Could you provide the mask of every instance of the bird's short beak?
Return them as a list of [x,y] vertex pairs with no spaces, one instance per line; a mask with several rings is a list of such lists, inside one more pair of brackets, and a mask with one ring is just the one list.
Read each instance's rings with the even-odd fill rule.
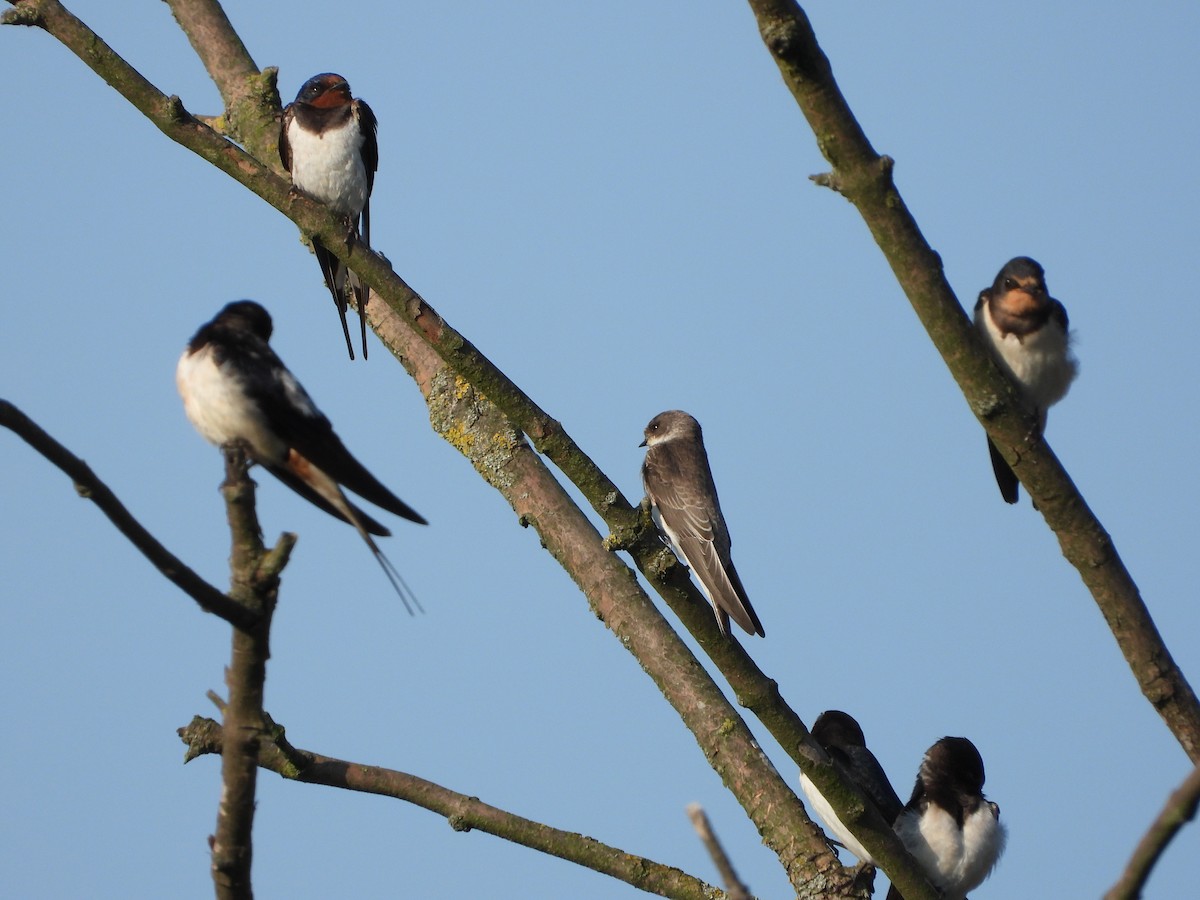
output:
[[648,441],[644,439],[638,446],[641,447],[646,447],[648,442]]

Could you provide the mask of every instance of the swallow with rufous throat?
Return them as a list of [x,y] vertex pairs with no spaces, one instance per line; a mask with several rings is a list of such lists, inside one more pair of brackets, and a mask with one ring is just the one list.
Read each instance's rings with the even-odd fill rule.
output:
[[[294,101],[283,110],[278,148],[284,168],[290,173],[294,189],[325,204],[347,222],[347,244],[359,240],[370,248],[370,215],[369,200],[378,163],[377,119],[365,101],[353,98],[347,81],[338,74],[323,73],[306,80]],[[351,360],[355,356],[347,324],[347,282],[353,291],[360,318],[363,359],[367,358],[366,309],[370,289],[318,240],[313,238],[312,245],[326,284],[337,307]]]
[[[1042,266],[1029,257],[1016,257],[1004,265],[990,287],[980,293],[974,312],[974,322],[986,346],[1002,370],[1015,381],[1037,420],[1037,437],[1044,432],[1048,408],[1063,398],[1077,374],[1078,364],[1071,353],[1068,317],[1064,305],[1049,295]],[[1016,503],[1019,495],[1019,480],[990,438],[988,444],[994,472],[1003,499],[1010,504]]]

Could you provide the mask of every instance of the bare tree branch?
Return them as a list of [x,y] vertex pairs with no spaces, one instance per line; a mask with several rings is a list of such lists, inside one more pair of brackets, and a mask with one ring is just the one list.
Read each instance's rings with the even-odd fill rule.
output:
[[262,702],[269,629],[280,572],[287,562],[296,537],[286,533],[272,550],[264,551],[254,507],[254,482],[248,477],[245,456],[237,447],[226,451],[227,478],[223,486],[233,538],[233,588],[229,597],[207,583],[169,552],[134,519],[106,485],[97,478],[88,465],[67,450],[8,401],[0,400],[0,423],[14,432],[73,480],[80,495],[92,500],[144,556],[168,579],[196,601],[201,608],[234,624],[232,662],[226,673],[231,699],[223,708],[228,733],[240,736],[227,744],[223,758],[223,783],[216,832],[212,842],[212,869],[218,895],[225,900],[248,900],[252,895],[250,884],[251,837],[259,736],[262,730]]
[[[783,698],[777,682],[765,674],[738,642],[721,636],[706,600],[700,596],[687,571],[661,543],[656,532],[639,531],[630,549],[638,566],[728,680],[741,705],[751,710],[799,767],[815,783],[843,820],[873,853],[881,867],[905,887],[905,895],[911,899],[937,897],[936,891],[926,880],[923,872],[872,804],[832,766],[823,750],[811,737],[801,719]],[[608,545],[619,545],[626,535],[611,536]],[[860,881],[864,896],[870,896],[870,887]]]
[[230,135],[278,173],[283,171],[277,152],[278,129],[276,120],[280,110],[280,100],[276,85],[276,70],[272,67],[260,73],[240,37],[233,28],[221,5],[215,0],[165,0],[221,94],[226,110],[225,120],[214,123],[217,130]]
[[[409,802],[445,817],[456,831],[478,830],[592,869],[651,893],[683,900],[719,900],[725,895],[716,888],[677,869],[615,848],[580,834],[561,830],[510,813],[416,776],[384,768],[348,762],[293,747],[288,743],[283,728],[273,724],[259,747],[258,765],[290,780],[386,796]],[[187,747],[186,761],[205,754],[222,752],[224,730],[216,721],[198,716],[177,732]]]
[[1135,900],[1140,897],[1151,872],[1170,842],[1183,826],[1194,819],[1200,802],[1200,766],[1197,766],[1171,795],[1163,809],[1138,844],[1126,868],[1118,882],[1104,896],[1104,900]]
[[219,90],[227,108],[235,105],[247,79],[259,74],[258,68],[241,39],[232,26],[221,5],[213,0],[164,0]]
[[45,458],[71,478],[79,495],[94,502],[122,534],[169,580],[195,601],[202,610],[213,614],[238,627],[250,627],[256,619],[255,613],[209,584],[164,547],[131,515],[121,502],[84,461],[75,456],[7,400],[0,400],[0,424],[14,432]]
[[229,698],[223,706],[224,733],[230,736],[222,748],[222,783],[216,829],[211,845],[211,871],[218,900],[253,900],[251,876],[252,838],[259,750],[264,727],[263,694],[269,648],[269,633],[278,589],[278,572],[285,563],[295,540],[293,535],[283,536],[269,571],[261,572],[260,565],[266,554],[255,510],[255,485],[248,475],[248,461],[240,446],[224,447],[226,476],[222,486],[231,532],[231,594],[261,615],[250,629],[233,629],[231,661],[225,672]]
[[[0,23],[40,27],[60,41],[166,135],[224,171],[291,218],[304,230],[310,214],[315,222],[324,221],[331,228],[321,235],[332,249],[344,244],[344,225],[335,228],[336,218],[319,203],[291,193],[291,183],[279,175],[280,165],[265,165],[190,114],[177,97],[168,97],[159,91],[87,26],[55,0],[8,0],[13,6],[0,17]],[[271,112],[263,112],[252,130],[270,132],[278,107],[277,95]],[[259,142],[261,151],[269,160],[275,156],[277,134]],[[271,104],[244,104],[241,112],[246,116]],[[311,228],[305,234],[315,233]]]
[[723,847],[713,831],[709,820],[701,805],[697,803],[687,805],[686,811],[698,836],[708,852],[720,874],[730,900],[750,900],[752,894],[740,879]]
[[1092,594],[1142,690],[1193,762],[1200,762],[1200,702],[1165,645],[1113,543],[1043,439],[1013,387],[984,350],[944,275],[940,258],[927,243],[893,183],[891,159],[877,155],[843,97],[803,10],[792,0],[749,0],[762,37],[834,171],[820,180],[842,193],[859,211],[921,321],[983,427],[1008,460],[1058,538],[1064,557],[1073,565]]

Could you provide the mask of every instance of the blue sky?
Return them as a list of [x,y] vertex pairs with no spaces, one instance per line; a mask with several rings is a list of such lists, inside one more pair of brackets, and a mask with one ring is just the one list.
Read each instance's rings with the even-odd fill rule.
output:
[[[683,407],[701,420],[740,572],[769,636],[748,648],[806,722],[834,706],[853,712],[903,797],[925,748],[942,735],[967,735],[979,746],[1011,837],[997,872],[971,897],[1097,896],[1114,881],[1138,837],[1190,766],[1138,689],[1091,599],[1027,499],[1010,509],[998,498],[982,434],[850,204],[807,180],[825,167],[742,2],[702,3],[363,3],[338,9],[307,2],[229,11],[259,66],[278,65],[285,100],[317,71],[340,71],[380,118],[381,161],[372,203],[374,241],[409,283],[568,429],[632,499],[640,496],[641,428],[659,410]],[[699,800],[755,893],[788,897],[788,882],[666,703],[508,506],[430,428],[418,391],[375,342],[370,362],[349,364],[331,303],[292,223],[158,132],[54,40],[32,29],[0,29],[9,129],[0,151],[7,313],[0,334],[0,391],[91,464],[148,528],[216,585],[227,581],[220,456],[187,425],[172,381],[176,358],[193,331],[232,298],[253,297],[276,316],[276,347],[357,456],[432,523],[424,530],[397,520],[385,547],[429,611],[410,620],[354,533],[264,476],[258,506],[266,533],[299,532],[274,629],[266,704],[298,747],[408,771],[550,825],[575,830],[716,881],[683,809]],[[1016,4],[989,7],[824,3],[807,9],[844,92],[877,150],[896,158],[896,182],[966,305],[1011,255],[1034,255],[1070,313],[1082,375],[1050,417],[1047,437],[1113,538],[1183,671],[1200,678],[1200,606],[1194,570],[1198,388],[1195,222],[1200,199],[1195,63],[1200,11],[1192,4]],[[8,683],[0,788],[10,808],[0,827],[0,870],[9,896],[210,897],[207,852],[220,783],[215,759],[184,765],[175,729],[209,708],[203,692],[221,688],[229,629],[176,592],[42,459],[9,434],[0,438],[0,550],[7,600],[0,607],[0,673]],[[256,820],[255,885],[264,897],[634,897],[632,888],[390,801],[264,778]],[[163,3],[124,9],[92,0],[68,5],[155,84],[201,114],[219,111],[219,97]],[[1185,830],[1154,874],[1147,898],[1196,894],[1196,831]],[[793,785],[796,769],[751,718],[765,749]]]

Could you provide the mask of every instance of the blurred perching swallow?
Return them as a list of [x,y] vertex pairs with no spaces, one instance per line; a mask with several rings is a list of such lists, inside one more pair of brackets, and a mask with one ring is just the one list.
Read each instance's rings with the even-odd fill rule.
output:
[[250,459],[262,466],[290,488],[326,512],[352,525],[365,541],[409,611],[416,600],[393,565],[380,550],[371,536],[390,536],[389,530],[350,502],[342,491],[343,487],[391,513],[422,525],[427,521],[383,485],[351,455],[303,387],[268,345],[272,332],[272,318],[262,306],[246,299],[228,304],[193,336],[177,364],[176,381],[188,419],[205,439],[218,446],[241,441]]
[[671,410],[656,415],[646,427],[643,445],[648,447],[642,469],[643,484],[658,523],[677,555],[696,576],[713,609],[721,632],[727,635],[729,617],[750,634],[766,635],[750,603],[731,558],[731,540],[720,506],[699,423],[686,412]]
[[[283,112],[279,140],[280,157],[297,190],[327,205],[347,222],[347,243],[360,239],[370,248],[370,215],[369,200],[378,163],[377,120],[366,102],[353,98],[347,81],[339,75],[324,72],[305,81],[296,98]],[[347,281],[354,293],[359,312],[363,358],[367,358],[366,309],[370,290],[315,237],[311,243],[327,286],[337,307],[351,360],[355,357],[346,319],[347,306],[346,291]]]
[[[974,312],[975,324],[984,342],[1000,366],[1018,385],[1037,420],[1038,436],[1044,431],[1048,408],[1063,398],[1077,374],[1078,364],[1071,354],[1068,317],[1064,306],[1048,294],[1042,266],[1029,257],[1016,257],[1004,265],[990,287],[980,293]],[[1010,504],[1018,501],[1019,480],[989,437],[988,445],[995,476],[1003,498]]]

